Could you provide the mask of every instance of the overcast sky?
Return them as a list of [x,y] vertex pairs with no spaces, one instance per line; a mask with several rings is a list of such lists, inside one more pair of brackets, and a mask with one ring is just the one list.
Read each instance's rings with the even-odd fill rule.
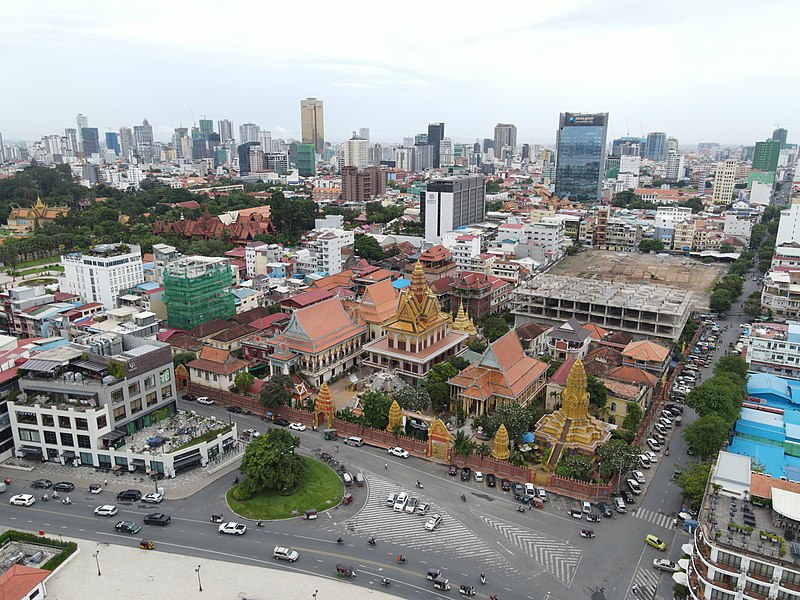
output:
[[340,143],[359,127],[370,127],[372,141],[393,142],[425,130],[428,122],[445,121],[445,135],[461,142],[492,136],[496,121],[517,124],[519,143],[553,143],[559,111],[610,112],[609,137],[661,130],[687,144],[703,141],[750,144],[771,135],[776,123],[786,126],[792,142],[800,141],[800,78],[797,73],[800,0],[673,0],[669,1],[575,0],[506,2],[374,1],[156,1],[4,0],[0,6],[0,49],[3,55],[0,130],[5,140],[34,139],[75,126],[75,114],[84,113],[101,132],[150,120],[158,139],[168,140],[175,126],[188,126],[201,117],[233,120],[237,138],[239,125],[250,120],[279,137],[299,137],[299,100],[308,96],[324,99],[325,140]]

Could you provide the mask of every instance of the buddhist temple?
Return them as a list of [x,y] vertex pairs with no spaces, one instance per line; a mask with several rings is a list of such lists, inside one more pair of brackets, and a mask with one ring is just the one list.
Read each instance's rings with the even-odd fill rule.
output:
[[587,389],[587,378],[581,359],[576,359],[571,369],[563,392],[561,408],[552,413],[544,415],[538,422],[535,429],[536,442],[543,446],[552,448],[548,465],[554,468],[566,450],[569,454],[579,453],[593,457],[600,446],[611,438],[611,426],[589,415],[589,393]]
[[450,329],[456,331],[464,332],[474,337],[477,333],[476,328],[472,319],[467,313],[464,308],[463,302],[462,301],[457,316],[454,318],[451,317],[451,322]]
[[421,263],[417,262],[411,277],[411,284],[400,296],[395,314],[381,324],[381,337],[364,345],[364,365],[383,370],[395,369],[396,373],[406,381],[415,385],[424,378],[428,371],[436,364],[461,353],[465,350],[469,334],[451,329],[448,315],[441,310],[440,303],[427,284]]
[[21,207],[17,205],[12,205],[7,221],[7,227],[12,230],[18,233],[27,233],[34,230],[37,227],[55,221],[57,217],[62,216],[66,217],[71,209],[67,206],[57,206],[49,207],[37,194],[37,201],[30,207]]

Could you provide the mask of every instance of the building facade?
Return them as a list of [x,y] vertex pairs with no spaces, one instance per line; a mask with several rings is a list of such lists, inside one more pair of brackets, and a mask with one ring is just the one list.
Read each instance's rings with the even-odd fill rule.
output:
[[166,265],[163,273],[164,293],[164,302],[166,306],[169,325],[181,329],[188,330],[216,318],[228,319],[236,315],[236,303],[231,289],[233,285],[233,275],[228,258],[192,256],[180,258]]
[[117,308],[117,300],[120,292],[144,281],[142,258],[140,246],[132,244],[99,244],[87,253],[77,252],[61,256],[61,266],[65,269],[59,279],[59,289],[63,292],[79,295],[86,302],[99,302],[107,309]]
[[420,193],[423,217],[425,222],[425,240],[434,243],[441,242],[443,234],[458,227],[477,223],[483,220],[485,216],[485,179],[483,175],[461,175],[451,177],[434,179],[429,182],[426,191]]
[[712,198],[714,204],[729,204],[732,202],[735,186],[738,163],[735,159],[729,159],[718,165],[715,177]]
[[302,143],[307,144],[313,144],[316,155],[322,155],[324,148],[324,128],[323,101],[315,98],[308,98],[301,101],[301,117]]
[[386,194],[386,172],[378,166],[367,167],[362,169],[354,166],[345,166],[342,170],[342,197],[345,202],[368,202],[378,195]]
[[591,114],[569,113],[561,113],[557,138],[555,194],[560,198],[567,198],[578,201],[600,201],[608,123],[608,113]]

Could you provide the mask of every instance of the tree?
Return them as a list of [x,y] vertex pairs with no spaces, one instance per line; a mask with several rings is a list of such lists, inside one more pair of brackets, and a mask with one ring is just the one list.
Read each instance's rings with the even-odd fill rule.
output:
[[475,340],[469,344],[469,349],[474,352],[481,354],[485,351],[488,346],[485,342],[479,340]]
[[684,440],[693,447],[697,455],[704,459],[714,456],[721,448],[723,444],[728,438],[730,423],[715,413],[703,415],[690,425],[686,427],[683,433]]
[[361,257],[369,261],[379,261],[384,259],[384,253],[379,243],[374,237],[366,235],[362,235],[355,238],[354,248],[355,252]]
[[639,245],[639,249],[643,252],[664,252],[665,246],[663,242],[656,240],[646,239],[641,241]]
[[266,408],[277,408],[281,406],[290,406],[292,401],[292,393],[294,389],[294,382],[290,376],[281,374],[279,375],[274,375],[262,388],[259,394],[259,402]]
[[241,394],[245,394],[252,386],[255,380],[253,375],[246,371],[242,371],[237,374],[234,379],[234,386],[237,392]]
[[730,309],[732,302],[731,293],[727,290],[723,288],[717,288],[712,292],[709,302],[709,306],[712,311],[718,313],[724,313]]
[[240,471],[247,476],[239,487],[245,495],[250,496],[267,489],[275,490],[281,495],[288,495],[295,491],[304,480],[307,470],[307,466],[304,458],[295,453],[294,449],[300,445],[300,440],[284,429],[269,429],[262,435],[248,444],[241,462]]
[[720,416],[729,423],[733,422],[738,415],[739,407],[731,386],[722,384],[712,378],[691,390],[687,397],[686,404],[693,408],[701,417],[712,413]]
[[453,439],[453,454],[467,457],[471,455],[475,448],[475,443],[464,431],[459,429]]
[[184,352],[179,352],[173,356],[173,364],[176,368],[180,365],[186,365],[197,358],[196,353],[188,351]]
[[598,450],[598,460],[600,467],[600,474],[605,480],[609,480],[614,473],[617,473],[621,478],[622,474],[632,469],[637,465],[639,453],[638,449],[625,441],[620,439],[612,439],[601,446]]
[[592,463],[590,459],[584,455],[576,453],[562,458],[556,470],[556,474],[561,477],[582,480],[586,480],[592,468]]
[[490,316],[485,318],[482,325],[483,335],[489,342],[493,342],[509,332],[509,328],[504,319]]
[[697,213],[703,210],[704,206],[702,201],[699,197],[695,197],[687,200],[679,204],[681,205],[679,206],[691,208],[693,213]]
[[536,423],[544,413],[543,409],[533,405],[523,407],[515,403],[508,403],[497,408],[492,416],[497,424],[496,430],[501,423],[505,426],[509,436],[509,441],[513,444],[517,444],[525,432],[532,431]]
[[409,386],[405,386],[396,390],[393,397],[403,409],[418,412],[426,411],[429,407],[431,402],[430,396],[426,390],[422,387],[416,388]]
[[720,252],[723,253],[732,253],[736,251],[734,246],[731,243],[727,242],[723,242],[720,247]]
[[450,388],[448,380],[458,374],[458,370],[454,365],[447,361],[434,365],[428,373],[422,385],[429,395],[431,400],[432,409],[436,412],[444,412],[449,408],[450,398]]
[[710,463],[706,462],[691,462],[677,478],[677,484],[683,491],[684,497],[695,507],[700,507],[706,489],[710,472]]
[[740,356],[736,355],[727,355],[722,357],[718,360],[714,370],[715,375],[719,375],[727,373],[732,373],[738,376],[743,386],[746,383],[749,369],[747,361]]
[[606,406],[608,391],[603,382],[593,375],[587,373],[587,391],[589,392],[591,405],[601,409]]
[[389,410],[393,400],[381,392],[373,391],[367,391],[359,396],[359,400],[364,416],[364,421],[367,426],[382,430],[386,428],[389,422]]
[[635,433],[638,429],[641,423],[643,416],[643,412],[640,406],[636,403],[630,402],[627,406],[626,416],[623,421],[622,427],[630,432]]
[[752,316],[759,316],[762,314],[761,293],[760,291],[755,291],[747,298],[744,304],[744,311],[747,315]]

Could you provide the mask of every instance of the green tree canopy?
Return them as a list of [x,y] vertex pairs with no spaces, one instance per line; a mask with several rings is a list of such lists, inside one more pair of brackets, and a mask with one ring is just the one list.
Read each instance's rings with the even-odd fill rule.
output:
[[684,496],[692,506],[697,507],[701,505],[710,473],[710,463],[706,462],[691,462],[683,471],[677,479],[677,484],[683,491]]
[[749,367],[747,361],[738,355],[727,355],[722,357],[718,360],[714,370],[715,375],[721,375],[725,373],[732,373],[738,376],[742,385],[746,384]]
[[720,252],[723,253],[731,253],[735,252],[735,248],[731,243],[727,242],[723,242],[720,247]]
[[458,374],[459,370],[454,365],[447,361],[434,365],[428,373],[422,385],[429,395],[431,400],[432,409],[436,412],[443,412],[449,409],[450,395],[450,388],[448,380]]
[[483,336],[490,342],[493,342],[509,332],[509,328],[504,319],[490,316],[484,319],[482,325]]
[[639,245],[639,249],[643,252],[664,252],[665,246],[663,242],[656,240],[646,239],[641,241]]
[[601,446],[598,450],[598,459],[601,476],[608,481],[615,472],[621,477],[623,473],[635,468],[638,462],[639,450],[622,439],[612,439]]
[[476,445],[475,443],[463,430],[459,429],[453,438],[453,453],[464,457],[468,457],[474,452]]
[[592,463],[590,459],[584,455],[576,453],[577,454],[568,455],[560,459],[559,464],[556,470],[556,474],[561,477],[582,480],[587,480],[588,476],[592,469]]
[[400,406],[404,409],[418,412],[422,412],[426,410],[430,407],[431,401],[430,396],[424,387],[415,388],[411,386],[404,386],[394,392],[393,399],[397,401]]
[[730,309],[732,302],[731,292],[726,289],[722,288],[717,288],[712,293],[710,297],[709,304],[710,309],[714,312],[721,313],[725,313]]
[[173,364],[176,368],[180,365],[186,365],[196,359],[197,355],[193,352],[187,351],[177,353],[173,357]]
[[637,403],[629,402],[627,406],[627,412],[622,424],[623,428],[633,433],[637,432],[643,417],[643,412],[641,408]]
[[592,374],[587,374],[587,387],[590,397],[590,404],[598,408],[602,408],[605,407],[607,401],[608,391],[603,382]]
[[266,408],[274,409],[283,406],[290,406],[292,401],[292,393],[294,389],[294,382],[290,376],[281,374],[279,375],[274,375],[262,388],[259,394],[259,402]]
[[693,446],[697,455],[704,459],[708,458],[717,454],[728,437],[730,426],[730,422],[725,421],[721,416],[715,413],[710,413],[699,418],[694,422],[685,428],[683,434],[684,440],[689,444]]
[[702,201],[699,197],[694,197],[680,203],[680,206],[687,207],[691,208],[693,213],[697,213],[703,210],[704,206]]
[[727,423],[731,423],[737,418],[740,407],[742,392],[740,387],[737,391],[737,386],[714,377],[692,389],[687,397],[686,403],[702,416],[714,413],[723,418]]
[[355,239],[354,248],[355,251],[358,256],[369,261],[381,261],[384,257],[384,253],[379,243],[374,237],[366,235],[360,235]]
[[364,422],[367,426],[382,430],[386,428],[389,422],[389,410],[393,400],[381,392],[373,391],[367,391],[359,396],[359,402],[363,412]]
[[242,371],[235,376],[234,381],[234,387],[238,393],[245,394],[252,386],[255,380],[253,375],[246,371]]
[[246,475],[245,480],[239,484],[241,489],[246,495],[251,496],[265,489],[274,490],[282,495],[291,494],[303,481],[307,471],[307,466],[304,459],[293,451],[300,445],[300,440],[284,429],[272,428],[248,444],[241,462],[240,471]]

